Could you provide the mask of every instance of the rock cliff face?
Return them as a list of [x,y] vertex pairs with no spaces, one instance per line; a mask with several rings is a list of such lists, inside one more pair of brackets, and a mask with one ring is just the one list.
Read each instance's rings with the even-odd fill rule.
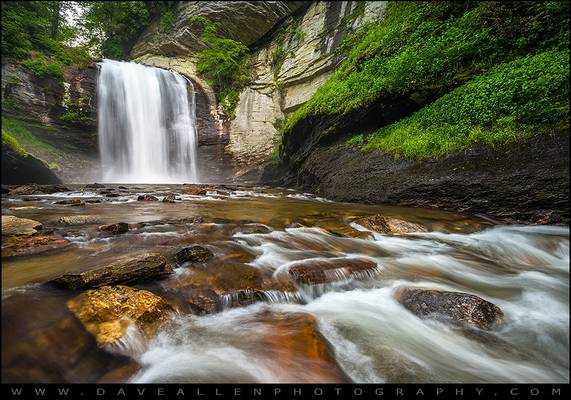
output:
[[[200,120],[199,133],[201,144],[216,143],[216,151],[202,151],[204,159],[213,160],[220,157],[234,167],[232,174],[237,179],[255,181],[259,179],[262,167],[270,158],[278,130],[287,115],[309,99],[321,84],[325,82],[341,59],[335,51],[346,34],[366,21],[382,17],[386,2],[347,2],[191,2],[180,7],[178,19],[171,33],[160,34],[156,25],[152,25],[142,36],[131,52],[137,62],[172,69],[186,75],[199,85],[205,93],[209,104],[200,111],[197,97],[197,116]],[[251,82],[241,91],[235,118],[230,121],[218,110],[211,87],[197,75],[193,55],[203,49],[199,31],[194,31],[188,20],[195,15],[205,16],[221,23],[222,32],[229,37],[247,43],[252,49],[249,64]]]
[[[74,182],[89,180],[95,173],[97,165],[96,96],[96,80],[97,72],[95,64],[83,69],[69,67],[65,69],[62,78],[39,78],[17,64],[7,63],[2,66],[2,108],[3,126],[8,130],[14,130],[13,134],[20,144],[33,156],[49,164],[53,174],[63,181]],[[25,183],[13,181],[14,176],[8,179],[15,183]]]

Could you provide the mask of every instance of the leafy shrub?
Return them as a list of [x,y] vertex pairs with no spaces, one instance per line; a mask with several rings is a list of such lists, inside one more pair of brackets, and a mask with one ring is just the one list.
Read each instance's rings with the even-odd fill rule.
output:
[[2,146],[6,146],[14,152],[22,157],[27,157],[29,154],[18,142],[14,136],[7,132],[3,127],[2,132]]
[[234,111],[239,99],[239,89],[250,79],[246,67],[249,50],[247,46],[240,42],[220,36],[218,33],[218,24],[203,16],[197,16],[192,18],[192,22],[201,24],[203,28],[202,41],[206,44],[207,48],[197,54],[197,72],[204,76],[216,92],[217,99],[223,109],[224,113],[232,117],[234,116]]
[[531,53],[552,49],[564,49],[569,43],[569,4],[565,2],[476,2],[467,1],[463,2],[388,2],[385,19],[377,23],[369,23],[345,39],[340,47],[347,52],[339,67],[328,81],[318,89],[311,99],[289,117],[281,133],[283,137],[294,129],[300,120],[317,115],[344,114],[377,101],[394,96],[404,96],[427,88],[444,93],[487,71],[496,64],[513,60]]
[[25,60],[20,63],[29,70],[36,76],[40,78],[45,78],[50,77],[61,78],[63,75],[63,67],[61,62],[57,61],[53,61],[51,62],[43,58],[34,58],[36,59]]
[[381,129],[372,135],[363,149],[367,151],[379,149],[398,157],[403,156],[408,158],[423,159],[441,155],[451,151],[464,149],[476,143],[495,144],[504,143],[526,138],[535,133],[549,132],[556,128],[563,129],[568,128],[569,98],[569,51],[548,51],[534,55],[529,55],[511,62],[497,65],[487,73],[480,76],[436,100],[433,104],[425,107],[409,117]]

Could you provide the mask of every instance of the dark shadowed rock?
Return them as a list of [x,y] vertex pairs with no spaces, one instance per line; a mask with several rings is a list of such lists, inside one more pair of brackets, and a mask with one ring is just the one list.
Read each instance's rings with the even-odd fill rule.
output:
[[107,345],[113,345],[124,336],[130,326],[134,324],[146,337],[152,337],[156,331],[159,322],[167,320],[172,309],[170,305],[159,296],[144,290],[140,290],[125,286],[105,286],[98,289],[89,290],[68,301],[67,306],[81,322],[87,331],[95,336],[98,346],[103,347]]
[[85,188],[89,189],[96,188],[105,188],[105,185],[98,183],[91,183],[93,184],[89,184],[85,185]]
[[202,263],[206,262],[213,258],[213,253],[208,249],[204,247],[200,246],[191,246],[183,249],[177,252],[175,256],[176,261],[180,264],[187,262]]
[[485,330],[490,330],[493,326],[503,322],[504,315],[501,309],[497,306],[477,296],[465,293],[425,289],[409,288],[397,290],[395,295],[396,299],[406,308],[414,314],[422,318],[432,318],[469,328],[477,328]]
[[78,206],[85,205],[85,203],[80,199],[66,199],[58,201],[57,201],[53,204],[65,205]]
[[27,185],[18,186],[10,190],[10,194],[15,195],[20,195],[43,194],[49,194],[61,192],[67,192],[71,190],[64,186],[56,184],[52,185],[44,185],[33,184]]
[[413,223],[396,218],[386,217],[379,214],[362,218],[353,221],[356,223],[368,229],[385,234],[399,234],[419,232],[427,232],[427,228],[419,224]]
[[2,183],[1,188],[1,194],[6,194],[10,193],[10,189],[7,185],[3,185]]
[[120,194],[116,193],[109,193],[105,194],[105,197],[112,198],[116,198],[121,196]]
[[57,286],[72,289],[77,289],[94,288],[114,284],[138,282],[162,277],[173,273],[172,269],[166,262],[165,258],[161,255],[148,253],[125,261],[119,261],[110,265],[82,272],[70,273],[64,275],[50,282]]
[[289,274],[297,283],[313,285],[318,284],[329,283],[346,279],[366,277],[375,275],[378,271],[378,267],[376,263],[366,259],[347,258],[325,259],[302,261],[292,264],[289,269]]
[[118,222],[120,223],[116,223],[104,225],[100,226],[99,229],[101,231],[110,233],[115,235],[120,234],[122,234],[128,232],[129,228],[129,224],[122,222]]
[[151,195],[145,194],[146,195],[141,195],[137,197],[137,200],[140,201],[158,201],[160,200],[156,197]]
[[166,203],[175,203],[175,200],[176,198],[174,194],[169,194],[164,197],[162,201]]
[[32,236],[19,239],[3,244],[2,249],[2,258],[33,255],[43,253],[48,251],[66,247],[72,243],[62,237],[48,236]]
[[89,199],[85,200],[85,203],[102,203],[102,200],[100,199]]

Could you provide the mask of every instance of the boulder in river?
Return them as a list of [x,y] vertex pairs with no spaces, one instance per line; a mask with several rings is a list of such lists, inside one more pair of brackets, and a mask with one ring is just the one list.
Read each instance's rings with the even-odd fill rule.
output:
[[419,224],[406,221],[396,218],[382,216],[380,213],[372,216],[360,218],[354,221],[356,223],[370,230],[385,234],[399,234],[421,232],[428,232],[427,228]]
[[43,227],[41,223],[34,220],[7,215],[2,215],[1,221],[2,227],[2,236],[29,236],[38,233]]
[[120,223],[116,223],[104,225],[100,226],[99,229],[101,231],[110,233],[115,235],[120,234],[122,234],[128,232],[129,228],[128,224],[124,222],[118,222]]
[[121,196],[121,194],[117,193],[112,193],[114,192],[105,194],[105,197],[112,198],[122,197]]
[[422,318],[432,318],[468,328],[478,328],[484,330],[489,330],[494,326],[503,322],[504,315],[501,309],[497,306],[475,295],[466,293],[416,288],[405,288],[397,291],[395,295],[396,299],[406,308],[414,314]]
[[174,194],[169,194],[164,197],[162,201],[166,203],[175,203],[176,197]]
[[58,223],[65,225],[82,225],[87,224],[100,223],[101,221],[99,217],[94,215],[71,215],[69,216],[63,216],[58,219]]
[[25,256],[37,254],[52,250],[63,248],[71,244],[71,242],[64,238],[53,236],[32,236],[14,240],[2,245],[2,258],[21,256]]
[[50,282],[54,285],[70,289],[80,289],[93,288],[115,284],[136,282],[160,278],[173,273],[172,269],[166,262],[165,258],[158,254],[148,253],[126,260],[122,260],[109,265],[82,272],[68,273]]
[[10,192],[11,195],[20,195],[43,194],[49,194],[61,192],[68,192],[71,190],[64,186],[57,184],[47,185],[32,184],[28,185],[21,185],[11,189]]
[[206,195],[209,189],[207,186],[199,185],[188,184],[184,184],[182,188],[182,192],[186,194],[193,195]]
[[356,258],[333,258],[331,259],[323,259],[307,260],[294,263],[289,267],[289,275],[298,283],[311,285],[329,283],[346,279],[368,277],[374,276],[378,271],[378,265],[374,262],[366,259]]
[[151,195],[145,194],[146,195],[141,195],[137,197],[137,200],[140,201],[158,201],[160,200],[156,197]]
[[62,205],[80,206],[86,204],[80,199],[63,199],[65,200],[56,201],[55,204]]
[[319,331],[317,320],[312,315],[304,313],[279,313],[263,312],[254,316],[252,322],[263,324],[264,329],[261,331],[259,340],[260,346],[270,357],[279,361],[281,368],[282,379],[294,382],[304,381],[318,383],[338,383],[351,382],[336,362],[333,347]]
[[89,184],[85,185],[85,188],[89,189],[98,188],[105,188],[105,185],[98,183],[91,183],[93,184]]
[[134,324],[146,337],[152,337],[155,333],[159,323],[168,319],[172,308],[164,299],[150,292],[125,286],[105,286],[98,289],[89,290],[68,301],[67,306],[81,322],[87,331],[95,336],[98,346],[102,347],[114,344],[126,334],[128,328]]
[[212,251],[205,247],[201,246],[193,246],[184,248],[176,253],[175,256],[176,261],[180,264],[187,262],[202,263],[206,262],[213,258],[213,254]]

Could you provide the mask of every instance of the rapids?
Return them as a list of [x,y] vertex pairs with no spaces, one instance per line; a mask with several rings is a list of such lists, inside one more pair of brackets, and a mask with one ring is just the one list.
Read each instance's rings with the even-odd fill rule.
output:
[[[135,382],[565,382],[569,379],[569,229],[565,226],[525,226],[501,224],[474,217],[431,210],[338,203],[283,188],[213,186],[205,195],[185,195],[181,185],[129,186],[125,189],[114,188],[121,196],[108,199],[92,189],[73,188],[74,192],[37,196],[2,196],[2,209],[16,216],[35,219],[73,242],[66,249],[30,256],[3,259],[2,282],[3,377],[5,381],[32,381],[39,378],[51,381],[98,382],[113,379]],[[133,285],[160,295],[178,306],[173,320],[163,324],[154,338],[148,340],[132,329],[114,349],[98,349],[64,304],[76,294],[41,284],[65,272],[87,269],[147,251],[169,252],[196,243],[212,250],[214,258],[203,266],[179,265],[169,279]],[[350,258],[374,261],[378,268],[361,273],[332,272],[329,283],[311,285],[295,284],[295,292],[269,288],[246,293],[257,298],[253,304],[237,307],[238,295],[233,292],[221,296],[219,312],[201,316],[184,307],[185,283],[224,266],[239,265],[257,269],[266,282],[287,279],[290,266],[301,261],[326,262]],[[405,286],[472,293],[502,308],[506,323],[477,337],[435,320],[418,318],[395,300],[394,292]],[[353,219],[378,213],[425,225],[429,232],[390,236],[368,231]],[[62,226],[57,223],[58,217],[77,214],[97,215],[103,223],[123,221],[133,226],[126,234],[108,237],[97,232],[97,225]],[[106,200],[80,207],[58,206],[55,202],[65,196]],[[151,194],[161,198],[168,193],[177,193],[177,204],[135,201],[139,194]],[[323,350],[315,350],[315,334],[325,339]],[[315,332],[304,315],[316,320]],[[188,219],[198,216],[203,219],[195,223]]]

